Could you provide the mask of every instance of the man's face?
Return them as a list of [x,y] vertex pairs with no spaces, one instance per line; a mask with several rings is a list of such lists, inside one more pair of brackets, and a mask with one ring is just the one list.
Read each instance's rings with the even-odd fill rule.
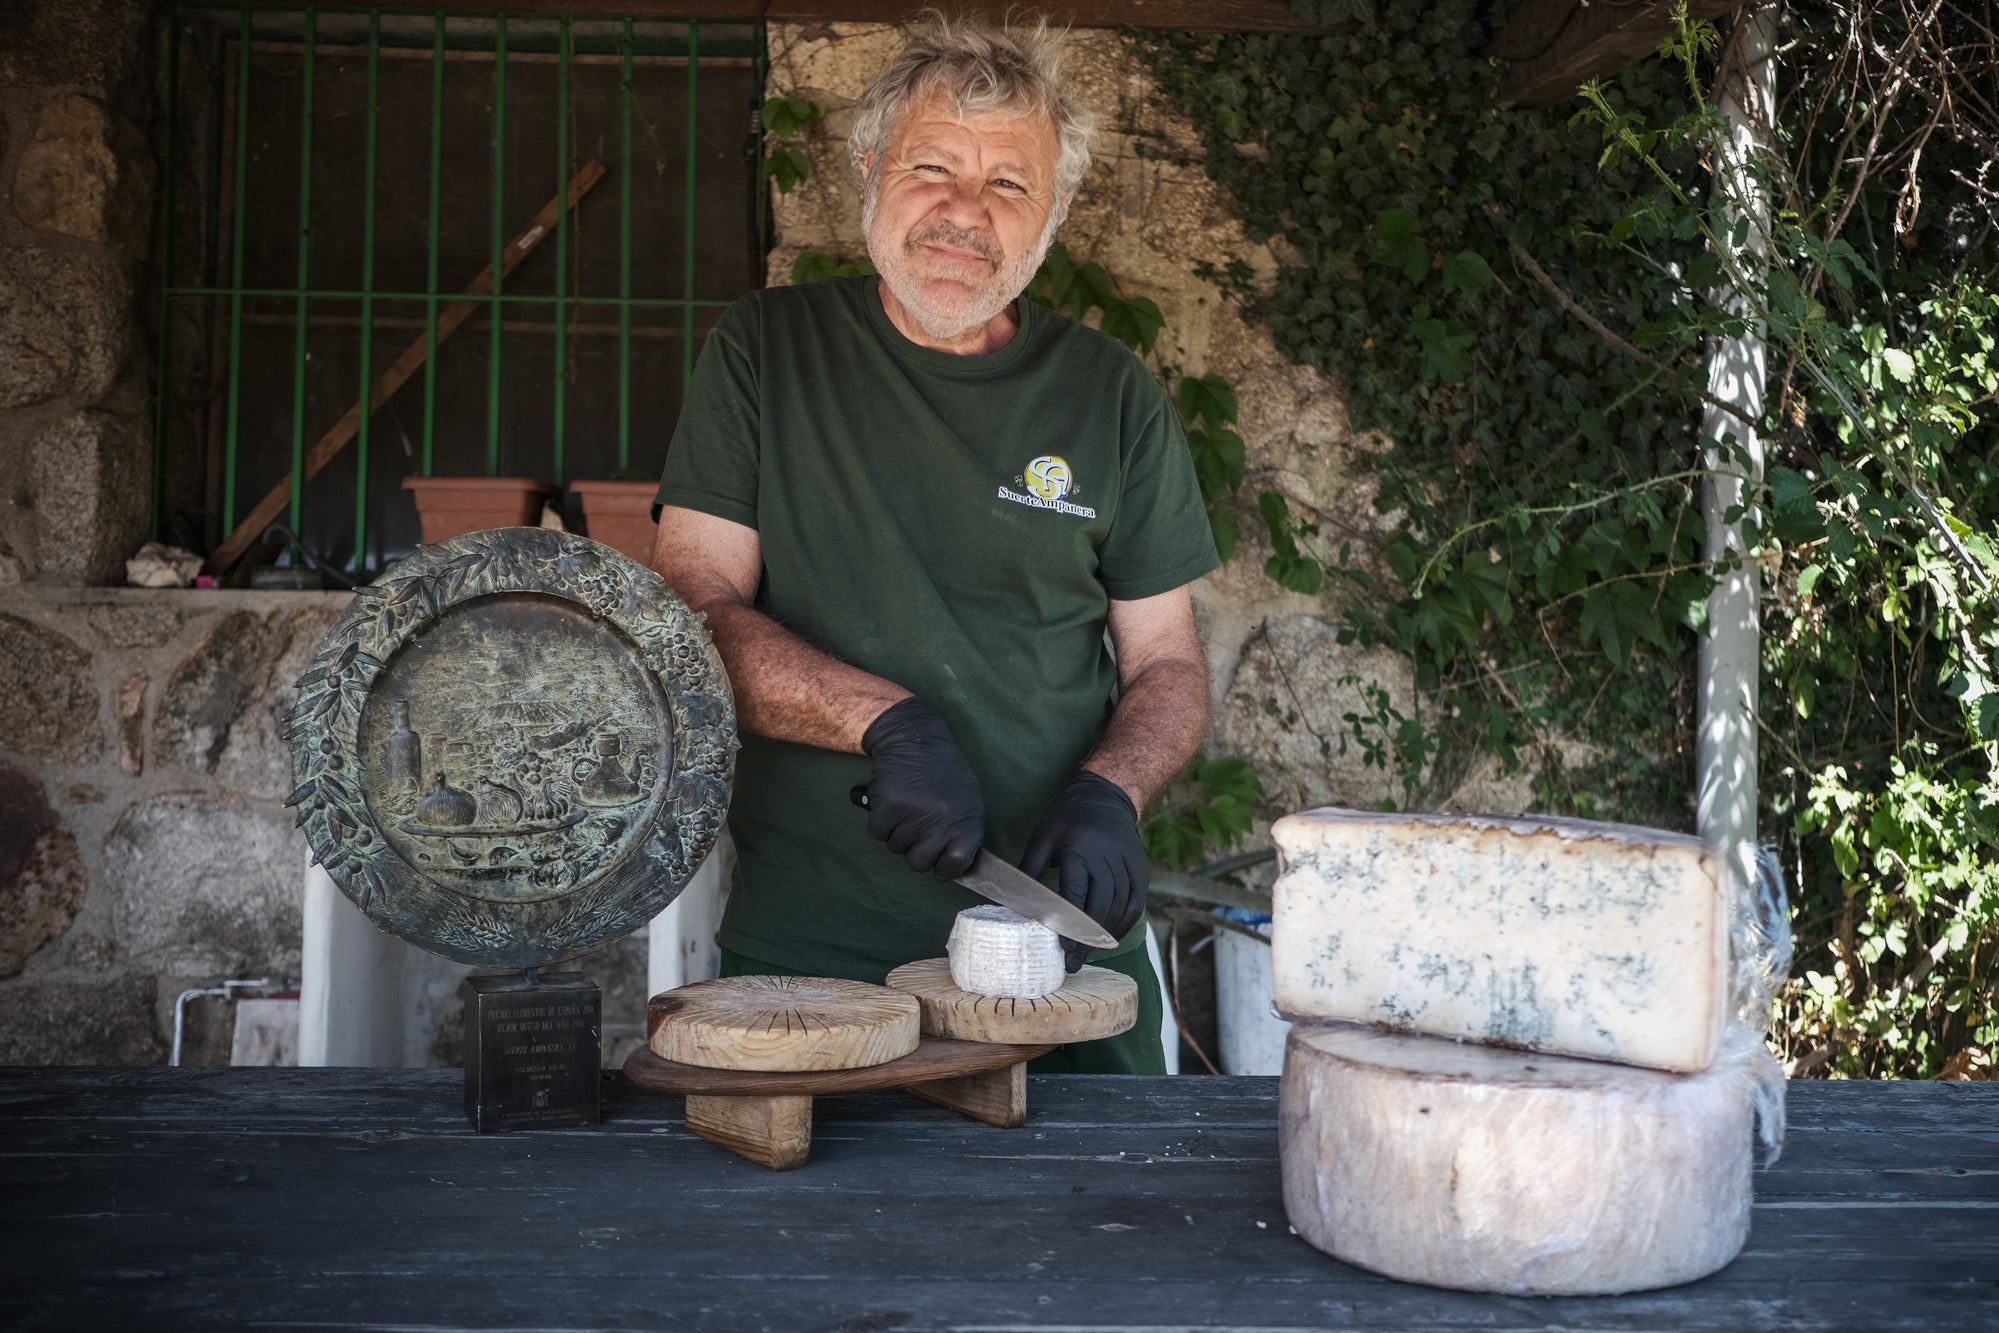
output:
[[911,105],[899,118],[890,145],[880,159],[867,158],[863,219],[870,256],[888,288],[933,339],[948,341],[993,319],[1023,290],[1039,266],[1053,235],[1056,203],[1054,169],[1059,146],[1055,130],[1044,116],[981,112],[957,116],[942,98]]

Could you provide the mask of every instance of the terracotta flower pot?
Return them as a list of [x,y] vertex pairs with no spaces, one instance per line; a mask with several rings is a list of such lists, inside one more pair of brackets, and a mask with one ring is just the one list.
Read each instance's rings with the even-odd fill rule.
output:
[[581,498],[586,535],[618,550],[643,564],[647,562],[652,551],[656,529],[651,517],[651,507],[658,489],[657,483],[649,481],[580,481],[571,483],[571,489]]
[[543,503],[558,493],[554,487],[534,479],[517,477],[412,476],[403,478],[403,487],[412,492],[418,509],[423,541],[429,544],[474,531],[499,527],[539,525]]

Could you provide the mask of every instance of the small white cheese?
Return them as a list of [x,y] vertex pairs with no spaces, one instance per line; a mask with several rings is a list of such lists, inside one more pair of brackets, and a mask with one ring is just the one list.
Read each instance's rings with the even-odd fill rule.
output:
[[1271,830],[1281,858],[1274,898],[1272,961],[1275,1005],[1286,1016],[1364,1022],[1431,1034],[1682,1071],[1706,1069],[1717,1051],[1728,1012],[1728,921],[1716,863],[1703,842],[1689,836],[1629,826],[1547,817],[1506,818],[1379,814],[1323,809],[1282,817]]
[[966,909],[957,915],[947,946],[950,973],[955,986],[973,994],[1033,999],[1056,991],[1064,984],[1064,955],[1059,935],[1045,926],[996,904]]
[[1609,1294],[1663,1287],[1697,1279],[1729,1263],[1746,1240],[1751,1218],[1754,1076],[1746,1062],[1728,1060],[1701,1074],[1678,1074],[1389,1033],[1343,1024],[1300,1024],[1290,1036],[1280,1094],[1280,1158],[1288,1220],[1307,1241],[1343,1261],[1399,1279],[1461,1289],[1522,1294]]

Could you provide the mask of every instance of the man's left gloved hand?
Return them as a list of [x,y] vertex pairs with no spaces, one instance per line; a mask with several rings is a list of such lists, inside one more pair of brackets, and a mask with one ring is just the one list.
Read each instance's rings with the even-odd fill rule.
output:
[[[1019,869],[1037,880],[1052,864],[1058,871],[1058,892],[1121,940],[1143,914],[1148,881],[1148,862],[1138,830],[1136,809],[1122,787],[1091,771],[1081,771],[1047,810],[1028,841]],[[1090,946],[1064,939],[1066,971],[1079,970]]]

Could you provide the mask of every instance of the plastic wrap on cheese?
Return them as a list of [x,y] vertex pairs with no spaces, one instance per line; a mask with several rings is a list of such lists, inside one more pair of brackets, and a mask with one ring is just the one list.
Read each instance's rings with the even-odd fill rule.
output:
[[1733,1002],[1737,1019],[1760,1034],[1767,1034],[1774,1018],[1774,1001],[1788,977],[1793,951],[1789,906],[1781,866],[1773,849],[1761,846],[1755,850],[1755,875],[1737,887],[1731,915],[1730,941],[1733,966]]
[[1752,1132],[1760,1067],[1770,1060],[1755,1032],[1733,1025],[1720,1059],[1701,1073],[1681,1074],[1392,1033],[1348,1024],[1312,1023],[1296,1025],[1288,1041],[1280,1098],[1280,1155],[1287,1214],[1301,1237],[1343,1261],[1400,1279],[1459,1289],[1520,1294],[1610,1294],[1674,1285],[1707,1275],[1731,1261],[1748,1235],[1752,1202]]
[[1563,818],[1382,814],[1322,808],[1283,817],[1272,827],[1281,869],[1274,887],[1273,976],[1275,1005],[1285,1016],[1371,1023],[1416,1032],[1677,1071],[1705,1070],[1715,1058],[1739,988],[1730,953],[1731,905],[1707,845],[1685,834]]

